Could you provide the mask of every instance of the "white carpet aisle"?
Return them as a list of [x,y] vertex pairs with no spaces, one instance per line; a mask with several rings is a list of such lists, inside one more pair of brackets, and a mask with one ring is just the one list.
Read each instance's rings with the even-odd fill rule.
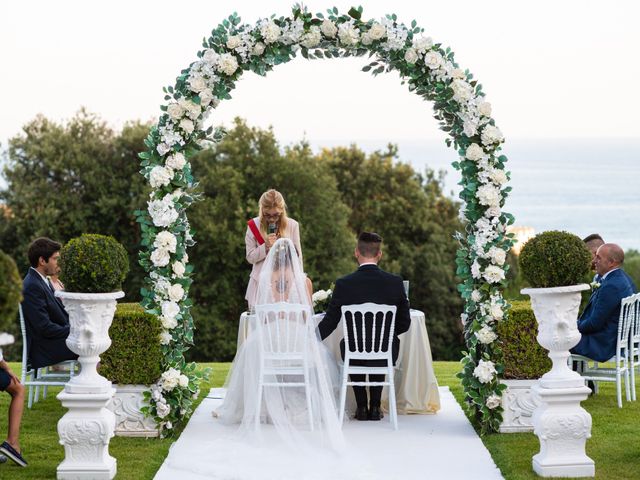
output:
[[266,441],[259,446],[234,438],[237,429],[223,425],[210,414],[221,402],[222,389],[212,389],[208,398],[202,401],[177,442],[173,444],[154,480],[200,480],[204,479],[237,480],[396,480],[441,480],[473,479],[486,480],[503,478],[483,444],[464,415],[462,410],[447,387],[440,387],[442,409],[435,415],[400,415],[398,431],[393,431],[387,417],[379,422],[345,421],[344,432],[349,454],[340,456],[320,449],[299,451],[293,451],[284,444],[279,444],[275,430],[269,424],[264,427]]

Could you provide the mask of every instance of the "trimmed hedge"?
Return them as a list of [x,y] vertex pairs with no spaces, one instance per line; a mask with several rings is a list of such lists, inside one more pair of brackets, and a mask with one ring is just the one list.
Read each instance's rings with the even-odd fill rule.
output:
[[522,249],[519,258],[519,263],[524,277],[533,288],[544,288],[573,285],[584,283],[584,278],[590,268],[591,262],[591,255],[584,243],[579,237],[570,233],[561,231],[547,231],[536,236],[527,242]]
[[127,253],[123,246],[112,237],[95,234],[83,234],[82,236],[72,239],[62,248],[60,256],[61,278],[65,285],[65,289],[70,292],[97,293],[104,293],[122,290],[122,284],[129,271],[129,262]]
[[17,313],[19,304],[22,300],[22,282],[16,264],[12,258],[0,250],[0,332],[7,332],[12,333],[13,328],[16,324]]
[[551,369],[552,363],[543,347],[539,345],[536,339],[538,331],[538,325],[529,301],[513,301],[509,314],[497,324],[496,331],[499,337],[503,356],[504,368],[503,379],[537,379]]
[[149,385],[155,383],[162,373],[162,355],[159,337],[162,329],[161,324],[157,316],[144,311],[143,307],[136,303],[118,304],[112,325],[109,331],[112,342],[111,347],[102,355],[99,372],[113,383],[122,384],[138,384]]

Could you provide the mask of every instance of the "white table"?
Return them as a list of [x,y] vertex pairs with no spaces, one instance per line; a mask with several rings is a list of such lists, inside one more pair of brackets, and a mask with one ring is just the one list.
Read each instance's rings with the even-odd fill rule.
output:
[[[437,381],[434,373],[432,358],[424,313],[417,310],[411,310],[411,323],[408,331],[399,335],[400,347],[395,373],[395,384],[398,414],[429,414],[437,412],[440,408],[440,401]],[[342,328],[338,327],[323,341],[333,353],[337,361],[341,363],[340,343],[343,337]],[[237,345],[238,349],[250,333],[255,316],[246,312],[241,315],[239,324]],[[388,392],[383,391],[383,408],[387,405]],[[317,314],[313,317],[316,323],[323,319],[324,314]],[[349,389],[351,398],[353,389]]]

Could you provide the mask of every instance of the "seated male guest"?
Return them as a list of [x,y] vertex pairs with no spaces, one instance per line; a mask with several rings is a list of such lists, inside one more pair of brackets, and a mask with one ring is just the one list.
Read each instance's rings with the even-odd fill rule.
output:
[[47,279],[47,275],[55,275],[59,273],[58,261],[60,254],[61,244],[46,238],[38,238],[29,247],[28,256],[31,266],[23,282],[23,298],[22,307],[25,319],[27,338],[27,348],[30,365],[34,368],[38,368],[53,365],[63,361],[77,359],[77,355],[68,348],[65,341],[69,334],[70,328],[68,315],[61,301],[54,296],[54,288]]
[[[375,233],[362,232],[359,236],[355,256],[359,264],[358,270],[336,281],[331,301],[325,316],[318,326],[321,338],[325,340],[338,326],[342,315],[341,306],[371,302],[379,304],[395,305],[397,307],[394,336],[392,346],[393,363],[397,360],[399,349],[398,335],[407,331],[411,322],[408,302],[401,277],[381,270],[377,265],[382,256],[381,244],[383,239]],[[383,416],[380,409],[382,386],[370,387],[368,403],[366,387],[353,386],[357,405],[356,420],[380,420]],[[369,366],[383,366],[384,361],[351,360],[351,365]],[[370,382],[383,382],[385,375],[369,375]],[[365,381],[365,375],[351,375],[351,380],[355,382]],[[341,344],[342,354],[344,359],[344,339]],[[370,340],[372,336],[369,330],[367,336]],[[361,323],[357,321],[357,327],[361,329]],[[358,336],[362,339],[362,332],[358,332]]]
[[571,353],[582,355],[599,362],[607,361],[616,355],[617,332],[622,299],[631,295],[636,292],[636,287],[632,280],[621,268],[624,261],[624,252],[618,245],[607,243],[598,248],[594,260],[596,271],[600,278],[600,285],[592,294],[586,307],[578,321],[578,329],[582,335],[580,342],[572,349]]

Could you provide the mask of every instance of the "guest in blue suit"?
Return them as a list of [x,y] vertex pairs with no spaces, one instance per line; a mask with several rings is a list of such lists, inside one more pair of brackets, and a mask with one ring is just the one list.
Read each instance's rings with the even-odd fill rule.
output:
[[581,355],[600,362],[607,361],[616,355],[616,349],[617,333],[622,299],[631,295],[636,292],[636,287],[632,280],[622,269],[624,258],[624,252],[618,245],[607,243],[598,248],[595,258],[596,271],[600,278],[600,285],[592,294],[586,307],[578,321],[578,329],[583,336],[580,341],[570,352]]
[[77,355],[68,348],[65,341],[69,334],[70,328],[68,315],[61,301],[54,296],[54,288],[46,276],[51,275],[57,275],[59,271],[58,262],[61,246],[58,242],[45,238],[38,238],[29,246],[28,255],[31,266],[23,282],[23,299],[22,306],[26,325],[28,358],[32,368],[38,368],[57,364],[63,361],[77,359]]

